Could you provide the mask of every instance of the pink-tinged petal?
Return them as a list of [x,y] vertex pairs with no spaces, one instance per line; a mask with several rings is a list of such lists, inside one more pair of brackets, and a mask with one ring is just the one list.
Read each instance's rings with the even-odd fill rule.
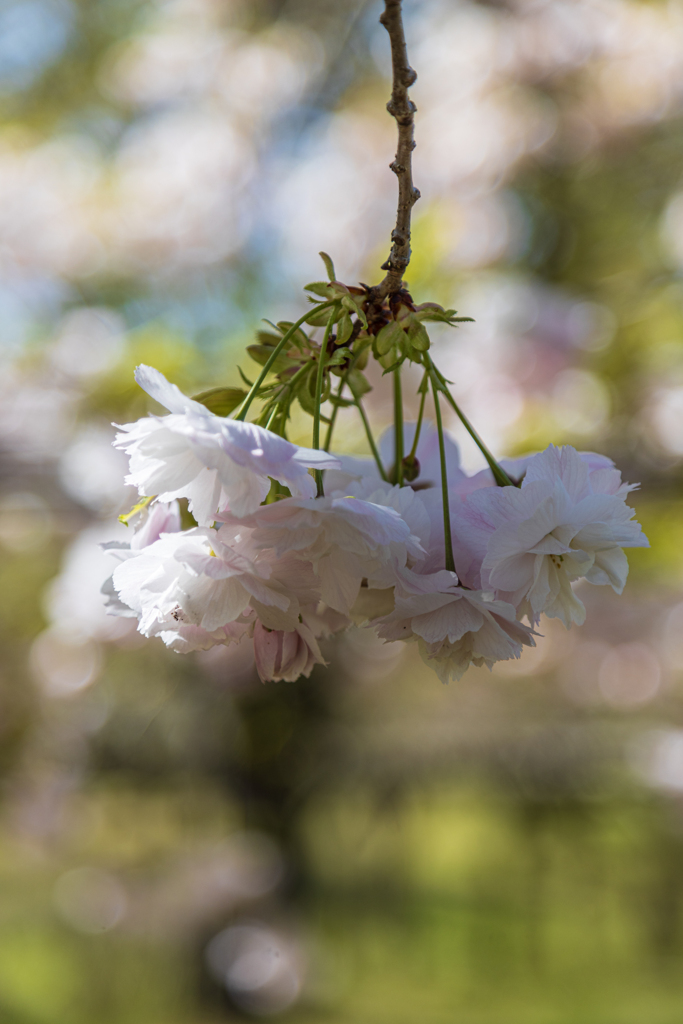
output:
[[199,403],[184,395],[177,386],[169,382],[160,371],[152,367],[141,364],[135,370],[134,374],[136,382],[144,390],[156,401],[173,413],[185,413],[189,411],[197,411],[204,415],[211,415],[206,408]]
[[198,650],[207,650],[217,645],[227,645],[238,642],[250,631],[250,625],[239,623],[231,623],[217,630],[209,632],[198,626],[190,624],[178,625],[176,630],[161,631],[158,635],[169,648],[179,653],[187,653]]
[[422,574],[403,567],[397,572],[395,585],[402,595],[406,597],[411,594],[442,594],[458,584],[458,578],[457,574],[448,570],[441,570],[435,573]]
[[629,490],[635,489],[639,485],[634,485],[622,484],[621,474],[616,468],[602,468],[591,472],[589,478],[591,491],[595,494],[608,494],[615,495],[621,492],[623,487]]
[[357,566],[354,559],[341,551],[333,551],[318,562],[317,571],[321,584],[321,595],[323,602],[342,614],[347,614],[357,599],[363,577],[363,569]]
[[127,484],[137,487],[140,494],[150,496],[162,493],[174,493],[190,484],[203,467],[193,451],[186,448],[182,452],[174,453],[168,458],[144,457],[135,451],[131,457],[131,472],[124,478]]
[[575,595],[566,574],[558,574],[558,580],[559,586],[557,595],[551,603],[545,607],[544,612],[550,618],[555,617],[560,619],[568,630],[573,623],[581,626],[585,622],[586,613],[585,606]]
[[380,484],[381,480],[375,460],[371,458],[363,458],[344,455],[336,455],[340,468],[328,470],[325,479],[325,492],[333,496],[344,495],[348,494],[351,485],[366,480],[370,483]]
[[484,620],[481,612],[465,599],[451,601],[448,605],[433,612],[413,617],[412,626],[414,632],[430,643],[437,642],[447,638],[450,643],[458,642],[467,632],[475,632],[481,628]]
[[548,481],[554,483],[559,480],[563,485],[567,493],[574,501],[578,501],[588,493],[588,466],[584,463],[575,449],[570,446],[557,447],[550,445],[547,449],[530,459],[527,465],[525,477],[522,485],[522,489],[537,481]]
[[263,681],[271,681],[279,667],[281,656],[281,638],[278,631],[271,631],[263,627],[261,623],[257,622],[254,629],[254,650],[256,667],[260,677]]
[[134,534],[130,545],[132,550],[140,550],[150,545],[160,538],[162,534],[179,532],[181,527],[180,514],[180,509],[176,500],[169,503],[157,501],[151,505],[147,515]]
[[552,602],[561,591],[561,581],[566,580],[566,573],[560,570],[556,561],[550,558],[537,554],[534,558],[533,582],[526,592],[534,611],[540,614],[548,602]]
[[482,567],[482,575],[489,586],[502,591],[516,591],[530,586],[533,580],[535,567],[538,558],[544,558],[528,552],[523,552],[505,556],[490,562],[485,560]]
[[263,625],[271,630],[288,631],[294,630],[299,624],[299,603],[293,599],[289,599],[285,608],[277,607],[272,604],[263,604],[256,597],[251,596],[250,605]]
[[264,583],[253,574],[249,575],[245,574],[240,578],[241,582],[244,587],[252,597],[257,599],[262,604],[267,606],[271,605],[284,611],[289,609],[292,602],[291,597]]
[[295,451],[292,457],[293,461],[300,464],[305,467],[321,470],[339,470],[341,466],[340,461],[337,457],[323,450],[318,450],[302,447],[298,447]]
[[538,481],[520,489],[515,487],[489,488],[475,492],[454,511],[458,520],[474,529],[478,529],[487,534],[510,522],[520,523],[533,517],[542,503],[553,494],[554,485],[547,481]]
[[581,460],[587,467],[592,480],[593,474],[605,470],[613,470],[615,465],[612,459],[602,454],[588,451],[583,451],[578,453]]
[[181,603],[183,608],[197,624],[208,630],[214,630],[237,619],[248,607],[250,595],[240,579],[236,578],[215,581],[207,579],[184,597]]
[[596,553],[594,566],[586,573],[586,579],[591,583],[599,585],[611,585],[617,594],[622,594],[627,579],[629,568],[627,557],[621,548],[613,548],[609,550],[604,550]]
[[173,492],[174,495],[187,497],[189,510],[200,525],[209,525],[213,522],[215,511],[219,503],[221,488],[215,471],[202,467],[191,482]]

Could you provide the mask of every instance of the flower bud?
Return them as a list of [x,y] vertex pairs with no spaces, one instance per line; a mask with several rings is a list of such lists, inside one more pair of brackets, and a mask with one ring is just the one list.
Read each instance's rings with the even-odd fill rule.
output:
[[406,483],[412,483],[419,476],[420,470],[420,464],[418,459],[414,456],[408,455],[402,460],[403,472],[403,477]]

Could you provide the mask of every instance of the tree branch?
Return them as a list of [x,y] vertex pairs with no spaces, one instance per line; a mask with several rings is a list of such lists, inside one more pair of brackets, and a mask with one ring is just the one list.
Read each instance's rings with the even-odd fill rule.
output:
[[391,98],[387,105],[387,109],[397,122],[398,138],[396,156],[390,167],[398,177],[398,203],[396,225],[391,235],[392,245],[389,257],[381,267],[388,272],[376,291],[379,298],[383,298],[400,290],[402,286],[403,275],[410,262],[411,215],[412,207],[420,196],[419,190],[414,187],[412,177],[412,152],[415,147],[413,134],[415,106],[408,96],[408,90],[418,77],[409,64],[402,18],[402,0],[384,0],[385,9],[379,20],[389,34],[391,44],[393,77]]

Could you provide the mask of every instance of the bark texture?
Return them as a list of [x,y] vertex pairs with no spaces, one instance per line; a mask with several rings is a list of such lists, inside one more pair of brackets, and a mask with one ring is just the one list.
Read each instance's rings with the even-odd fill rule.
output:
[[412,152],[415,147],[414,136],[414,116],[416,107],[409,97],[408,90],[418,77],[409,64],[402,17],[402,0],[385,0],[385,9],[379,20],[389,34],[392,57],[392,94],[386,108],[397,122],[398,140],[396,156],[390,166],[398,178],[398,203],[396,224],[391,236],[392,243],[390,255],[381,268],[388,272],[376,291],[380,297],[387,297],[401,290],[404,272],[409,264],[411,256],[411,217],[412,207],[420,196],[419,190],[414,186],[412,176]]

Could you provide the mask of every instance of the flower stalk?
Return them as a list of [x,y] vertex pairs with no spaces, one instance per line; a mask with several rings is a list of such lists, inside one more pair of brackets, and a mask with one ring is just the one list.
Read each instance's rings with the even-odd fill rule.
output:
[[395,449],[394,454],[395,460],[393,478],[395,483],[402,487],[404,480],[404,435],[401,367],[399,366],[393,372],[394,416],[394,435]]
[[439,400],[439,389],[436,378],[432,374],[432,382],[436,423],[438,435],[442,498],[445,552],[445,568],[450,571],[455,572],[455,566],[452,541],[449,500],[448,487],[448,479],[443,426]]
[[514,486],[513,482],[491,453],[453,397],[445,379],[435,366],[429,355],[425,353],[425,364],[430,371],[433,385],[441,391],[485,458],[492,472],[495,481],[498,486]]
[[421,396],[417,422],[412,446],[410,452],[404,461],[410,465],[414,465],[422,427],[425,405],[429,382],[429,375],[426,370],[418,390]]
[[[320,450],[320,422],[324,376],[324,370],[326,361],[328,344],[334,322],[338,312],[335,306],[333,306],[326,326],[320,350],[317,369],[315,399],[312,446],[316,450]],[[321,470],[314,470],[318,497],[324,496],[323,478]]]
[[[310,310],[288,329],[273,350],[257,379],[252,386],[234,420],[244,421],[253,401],[257,396],[262,385],[274,364],[298,329],[310,318],[311,314]],[[317,308],[321,310],[335,303],[331,301]]]

